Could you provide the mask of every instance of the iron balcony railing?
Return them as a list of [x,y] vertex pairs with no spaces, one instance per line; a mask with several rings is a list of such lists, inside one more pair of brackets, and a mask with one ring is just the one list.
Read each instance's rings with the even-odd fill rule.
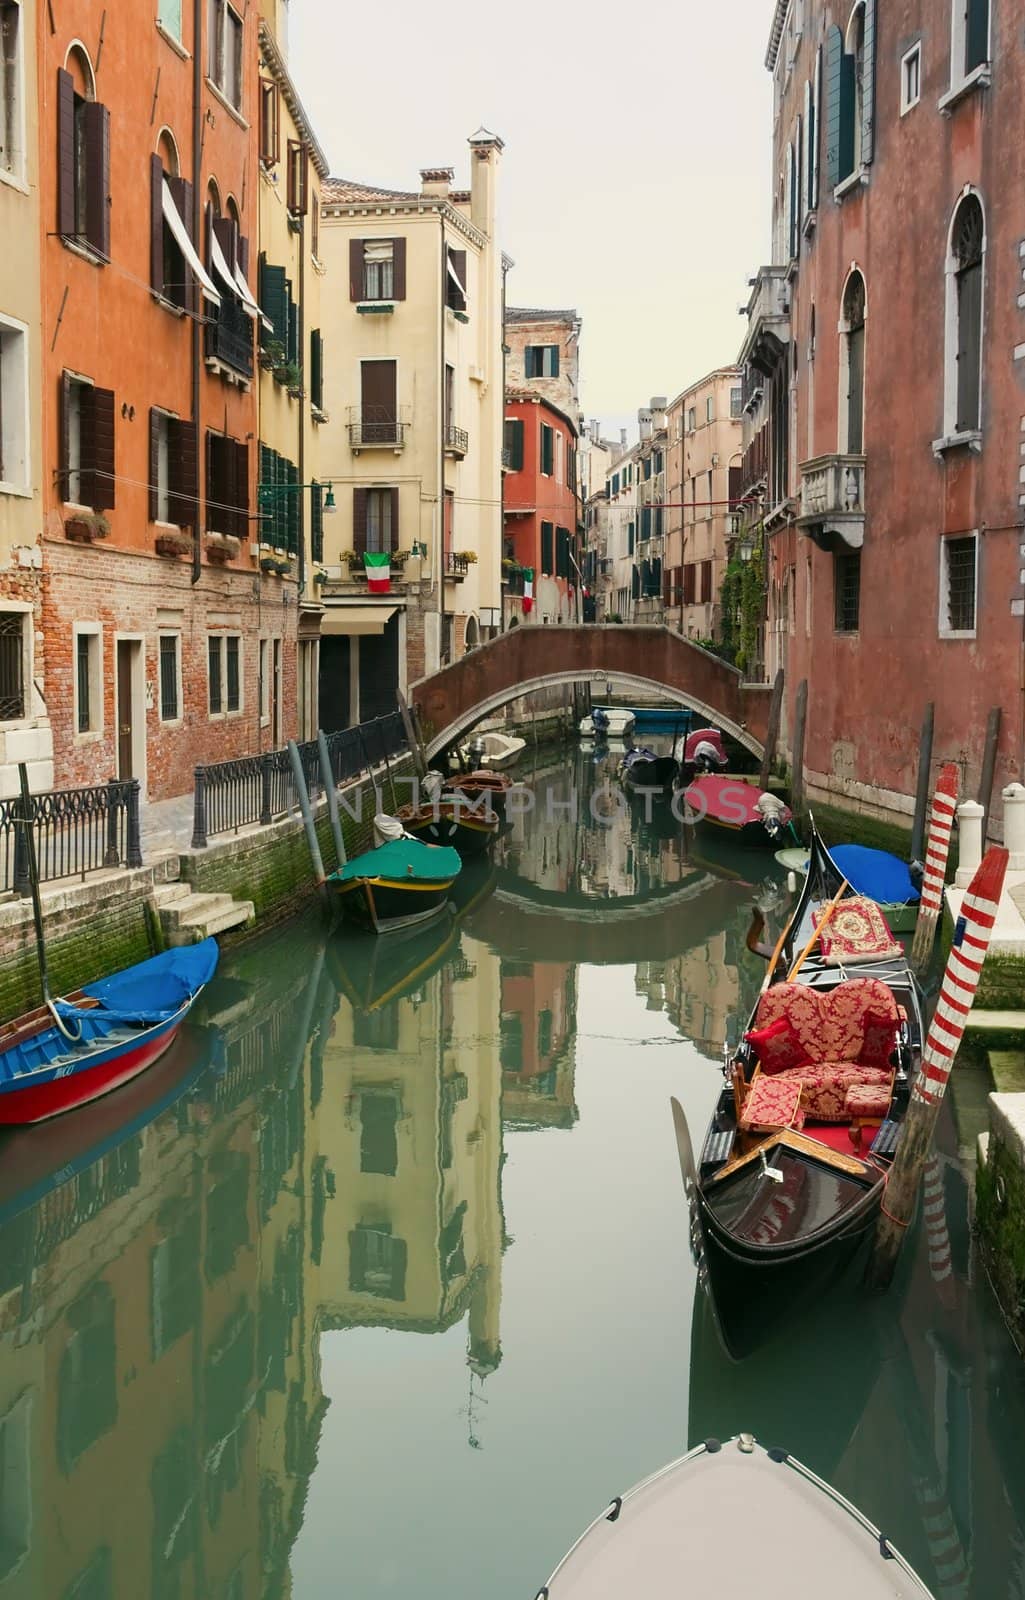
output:
[[446,578],[461,579],[466,577],[468,571],[469,563],[465,555],[446,551],[444,559],[444,569]]
[[348,430],[350,446],[355,449],[384,446],[396,449],[404,447],[410,420],[408,408],[377,405],[361,405],[348,407]]
[[210,309],[210,320],[206,323],[205,340],[205,353],[208,358],[215,358],[247,378],[252,376],[254,368],[253,349],[253,322],[244,310],[240,301],[223,293],[219,307]]
[[501,452],[501,468],[508,470],[512,468],[512,450],[508,447],[502,447]]
[[[129,868],[142,866],[139,821],[139,780],[112,780],[107,783],[82,788],[45,792],[30,796],[30,817],[40,882],[83,877],[91,871],[122,866]],[[0,887],[26,897],[30,891],[29,859],[23,819],[21,795],[0,802]]]
[[468,449],[468,434],[466,430],[450,424],[445,427],[444,434],[444,445],[445,451],[454,455],[465,456]]
[[[251,825],[266,825],[296,809],[300,803],[287,748],[195,768],[193,848],[204,848],[212,835],[233,832]],[[335,786],[346,782],[408,750],[402,715],[397,711],[326,736]],[[310,798],[324,792],[317,741],[308,741],[297,746]]]

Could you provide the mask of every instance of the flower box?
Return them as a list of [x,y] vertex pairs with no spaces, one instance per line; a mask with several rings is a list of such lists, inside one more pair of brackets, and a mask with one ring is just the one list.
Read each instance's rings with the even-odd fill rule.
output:
[[226,561],[237,557],[241,549],[241,542],[236,536],[210,531],[205,534],[205,547],[210,558],[219,561]]
[[155,548],[158,554],[169,557],[175,557],[191,554],[193,547],[193,542],[191,534],[184,530],[175,529],[162,532],[156,537]]
[[70,515],[64,523],[65,536],[70,540],[81,542],[91,542],[107,536],[111,532],[109,520],[100,513],[83,512]]

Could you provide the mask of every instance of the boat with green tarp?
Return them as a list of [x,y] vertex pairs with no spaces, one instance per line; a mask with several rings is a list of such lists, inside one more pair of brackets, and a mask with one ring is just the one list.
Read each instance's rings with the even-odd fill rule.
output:
[[327,887],[342,914],[354,923],[378,934],[423,923],[446,912],[449,892],[462,867],[459,853],[450,847],[429,845],[403,834],[377,846],[342,866],[328,876]]

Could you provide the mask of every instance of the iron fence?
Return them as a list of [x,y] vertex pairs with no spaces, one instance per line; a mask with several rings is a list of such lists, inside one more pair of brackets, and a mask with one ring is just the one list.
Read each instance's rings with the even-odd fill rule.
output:
[[[139,782],[134,780],[118,780],[83,788],[45,792],[30,796],[30,817],[40,882],[76,877],[83,878],[88,872],[118,866],[137,867],[142,865],[139,819]],[[23,819],[21,795],[0,801],[0,887],[26,897],[30,892],[29,856]]]
[[[193,848],[204,848],[212,836],[255,825],[267,825],[299,807],[299,797],[287,747],[257,755],[195,768]],[[326,736],[333,779],[336,787],[405,752],[408,747],[401,714],[396,711]],[[320,795],[324,788],[317,741],[308,741],[297,745],[306,785],[312,799]]]

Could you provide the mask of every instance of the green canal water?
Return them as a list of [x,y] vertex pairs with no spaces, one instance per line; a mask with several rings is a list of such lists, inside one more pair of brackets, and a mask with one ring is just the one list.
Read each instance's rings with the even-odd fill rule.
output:
[[972,1147],[970,1093],[957,1088],[897,1285],[873,1302],[852,1284],[739,1367],[720,1352],[692,1260],[668,1099],[679,1096],[698,1138],[719,1087],[722,1036],[747,1014],[762,971],[743,946],[750,905],[770,862],[681,830],[667,810],[620,812],[603,792],[603,765],[571,755],[531,772],[538,804],[503,840],[493,869],[465,872],[458,917],[404,945],[329,933],[312,917],[228,956],[202,1015],[171,1054],[131,1089],[74,1118],[10,1139],[0,1150],[0,1600],[322,1600],[338,1596],[529,1600],[584,1525],[612,1496],[704,1437],[744,1428],[789,1447],[853,1498],[917,1566],[941,1600],[1002,1600],[1025,1595],[1025,1371],[1005,1333],[978,1262],[962,1155]]

